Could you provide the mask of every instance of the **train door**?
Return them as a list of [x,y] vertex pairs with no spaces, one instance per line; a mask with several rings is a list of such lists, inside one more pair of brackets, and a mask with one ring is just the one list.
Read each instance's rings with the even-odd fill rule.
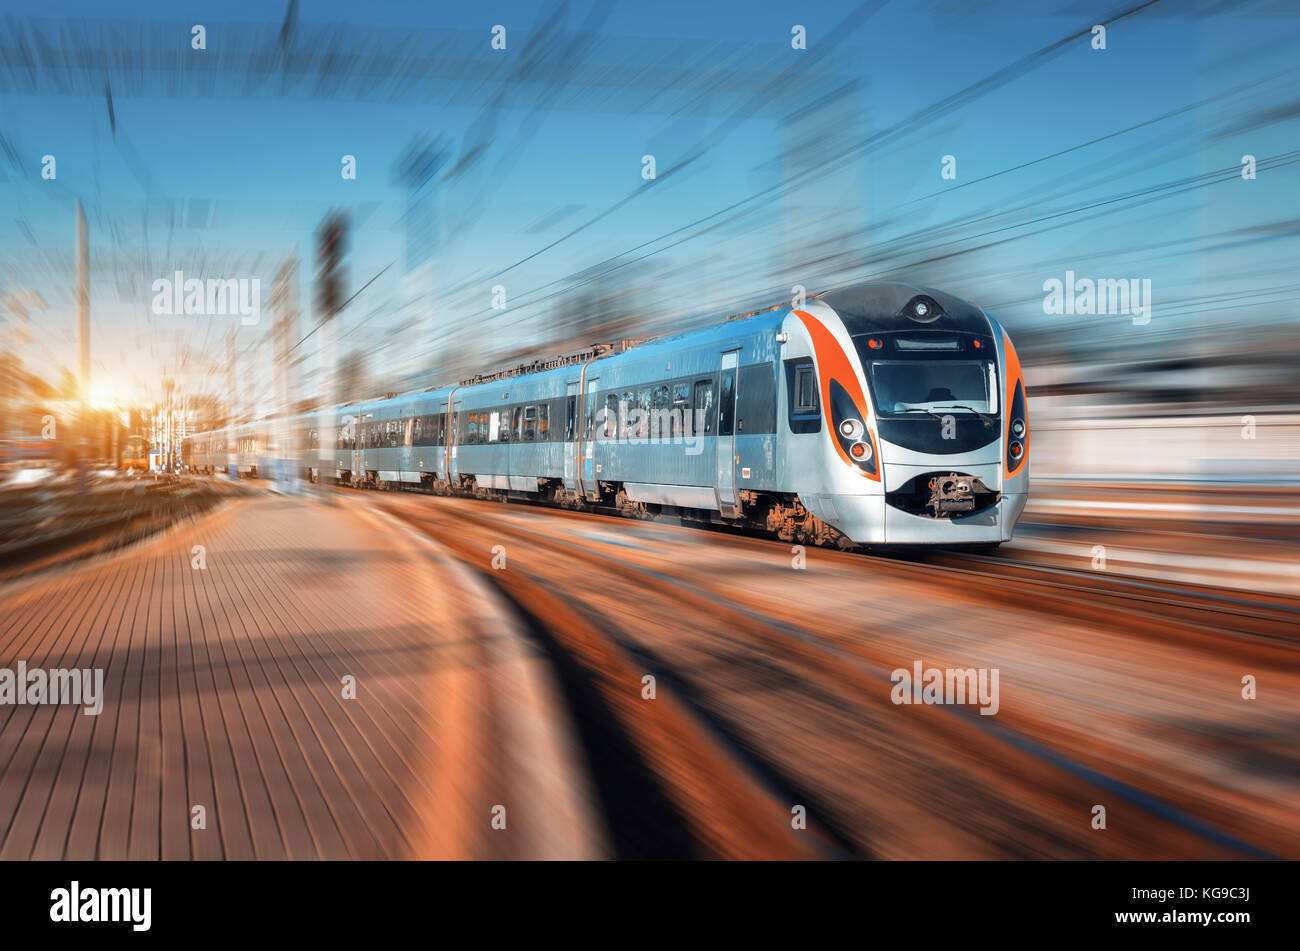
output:
[[367,429],[373,414],[358,413],[355,431],[355,438],[352,456],[352,479],[354,483],[363,479],[365,475],[365,462],[364,455],[367,438]]
[[354,447],[353,436],[356,424],[356,420],[352,415],[338,417],[335,432],[335,460],[339,478],[343,478],[345,473],[351,473],[351,455]]
[[593,447],[597,439],[595,424],[596,401],[598,378],[587,379],[585,399],[583,404],[584,428],[586,438],[583,442],[583,454],[580,489],[589,499],[599,499],[599,488],[595,479]]
[[578,444],[577,440],[579,420],[578,409],[578,380],[566,383],[564,435],[564,488],[569,492],[578,492]]
[[406,404],[401,407],[399,447],[397,469],[403,472],[418,471],[413,444],[414,415],[415,409],[412,404]]
[[449,416],[449,402],[440,402],[438,406],[437,424],[439,428],[437,436],[437,444],[443,447],[443,452],[438,455],[435,465],[436,475],[439,480],[443,481],[447,480],[446,447],[448,443],[451,424]]
[[448,442],[448,481],[454,487],[458,481],[457,451],[459,436],[459,428],[458,424],[462,401],[456,399],[452,404],[449,418],[447,444]]
[[719,511],[725,517],[733,517],[739,514],[735,488],[735,468],[736,462],[734,429],[737,394],[737,372],[738,352],[733,350],[722,355],[719,389],[716,449],[716,488]]

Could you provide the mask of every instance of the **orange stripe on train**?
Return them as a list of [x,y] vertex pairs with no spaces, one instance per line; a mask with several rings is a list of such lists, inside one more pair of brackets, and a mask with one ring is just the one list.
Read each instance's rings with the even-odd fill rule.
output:
[[[811,339],[817,364],[822,403],[828,423],[828,429],[834,426],[829,410],[831,405],[829,384],[831,379],[836,379],[845,390],[861,415],[864,428],[868,423],[867,401],[864,396],[856,374],[844,350],[829,329],[810,313],[796,310],[795,314],[803,323]],[[880,481],[882,466],[873,432],[868,426],[867,435],[870,440],[876,472],[870,473],[863,470],[848,456],[834,432],[827,433],[834,447],[845,463],[862,476],[873,481]]]
[[[1017,382],[1023,387],[1023,376],[1018,354],[1004,330],[1003,337],[1006,373],[1006,392],[1004,406],[1004,414],[1006,418],[1004,436],[1004,445],[1008,445],[1012,437],[1010,431],[1012,408]],[[1027,408],[1028,394],[1025,388],[1025,411],[1026,425],[1023,440],[1024,451],[1014,468],[1007,471],[1004,478],[1009,479],[1019,473],[1028,459],[1029,451],[1028,406]]]

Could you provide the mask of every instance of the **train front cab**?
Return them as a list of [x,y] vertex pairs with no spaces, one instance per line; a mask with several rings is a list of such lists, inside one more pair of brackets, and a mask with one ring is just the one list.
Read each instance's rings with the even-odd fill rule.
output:
[[[784,348],[791,430],[786,466],[799,471],[800,499],[809,511],[860,544],[986,546],[1009,540],[1027,499],[1029,441],[1026,394],[1018,359],[1005,330],[981,310],[947,295],[903,285],[870,285],[831,295],[791,312],[784,325],[788,342]],[[919,300],[924,318],[937,311],[939,316],[920,320],[903,312]],[[808,385],[817,386],[817,412],[809,412]]]

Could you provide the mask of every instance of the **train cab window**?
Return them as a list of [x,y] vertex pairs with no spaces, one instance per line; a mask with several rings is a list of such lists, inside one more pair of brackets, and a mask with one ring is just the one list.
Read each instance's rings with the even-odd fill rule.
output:
[[528,442],[536,441],[537,431],[537,406],[529,404],[523,408],[522,417],[522,430],[521,437],[523,441]]
[[732,369],[722,370],[719,397],[719,411],[718,436],[732,435],[734,431],[735,385],[736,370]]
[[693,405],[694,417],[691,428],[693,432],[699,432],[705,435],[713,434],[713,404],[714,388],[712,380],[699,380],[694,383]]

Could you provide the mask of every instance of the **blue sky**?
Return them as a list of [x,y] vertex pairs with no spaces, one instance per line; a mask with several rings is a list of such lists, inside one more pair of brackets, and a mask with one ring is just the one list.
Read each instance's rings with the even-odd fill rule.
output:
[[[442,336],[465,333],[476,348],[518,351],[541,339],[548,304],[529,292],[747,198],[746,217],[657,253],[626,271],[647,323],[657,330],[764,301],[802,281],[811,289],[888,273],[947,288],[993,308],[1014,329],[1044,326],[1041,284],[1069,268],[1096,276],[1152,278],[1158,300],[1148,339],[1185,334],[1198,297],[1282,288],[1296,251],[1295,233],[1237,246],[1219,236],[1293,218],[1298,180],[1294,164],[1261,173],[1258,181],[1208,185],[1158,202],[1117,201],[1095,220],[1073,209],[1235,165],[1247,151],[1262,159],[1296,148],[1296,119],[1257,117],[1294,101],[1292,63],[1300,20],[1279,4],[1252,5],[1247,16],[1200,18],[1159,5],[1110,26],[1104,53],[1082,40],[883,142],[871,138],[1029,55],[1123,9],[1123,5],[1039,4],[1028,17],[1009,4],[880,3],[850,31],[834,31],[855,6],[843,3],[571,4],[560,20],[569,31],[593,25],[597,58],[634,61],[647,50],[670,49],[701,83],[725,84],[737,69],[794,70],[808,100],[728,121],[744,97],[694,103],[687,87],[668,91],[644,111],[628,93],[611,108],[592,102],[529,109],[507,92],[489,110],[467,85],[465,102],[390,101],[382,91],[359,102],[223,88],[215,95],[168,95],[162,85],[114,91],[115,135],[96,81],[69,93],[0,81],[0,129],[21,168],[0,162],[0,287],[35,289],[50,307],[36,316],[25,358],[44,373],[74,361],[72,290],[41,262],[71,252],[73,199],[87,205],[93,256],[146,256],[157,277],[197,260],[225,268],[267,275],[294,249],[309,280],[313,229],[331,207],[349,208],[356,228],[348,261],[349,291],[392,264],[340,319],[346,345],[372,340],[374,367],[438,362]],[[147,289],[101,278],[92,285],[96,373],[116,390],[152,390],[157,373],[185,347],[211,389],[229,322],[214,317],[177,323],[149,314]],[[508,57],[519,57],[554,7],[535,4],[307,3],[297,6],[300,29],[337,22],[357,49],[420,31],[456,30],[486,50],[494,23],[508,27]],[[419,324],[403,332],[403,194],[388,169],[415,136],[440,136],[459,157],[488,125],[492,134],[483,158],[468,174],[438,189],[437,295],[418,302]],[[118,30],[202,22],[208,30],[206,55],[177,37],[178,56],[209,57],[253,34],[275,42],[285,3],[42,3],[8,0],[7,42],[25,20],[116,21]],[[967,183],[1253,83],[1247,91],[1063,156],[964,187]],[[661,175],[698,147],[704,151],[690,166],[649,186],[641,178],[641,155],[653,153]],[[238,336],[250,368],[266,360],[266,321]],[[630,196],[615,212],[506,273],[502,271]],[[504,283],[512,303],[504,314],[490,311],[490,288]],[[315,324],[310,283],[303,281],[303,333]],[[808,51],[790,50],[791,25],[807,27]],[[43,154],[58,158],[57,183],[38,176]],[[339,178],[343,154],[357,156],[357,181]],[[957,180],[940,178],[942,156],[956,156]],[[803,184],[784,195],[752,196],[782,182]],[[1271,319],[1286,319],[1289,305],[1272,303]],[[983,251],[971,246],[1026,235]],[[1116,320],[1105,331],[1137,333]],[[834,256],[817,250],[831,236]]]

